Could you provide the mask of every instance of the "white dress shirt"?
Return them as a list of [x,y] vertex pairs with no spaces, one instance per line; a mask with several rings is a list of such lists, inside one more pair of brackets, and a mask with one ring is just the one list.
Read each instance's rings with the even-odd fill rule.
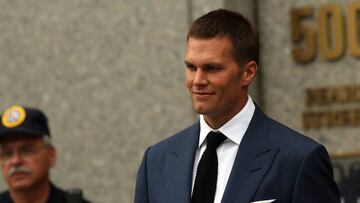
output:
[[200,115],[200,125],[199,146],[196,152],[195,160],[194,165],[192,183],[192,190],[193,188],[196,175],[197,167],[201,157],[206,148],[206,142],[205,142],[207,134],[211,131],[219,131],[228,138],[217,148],[218,162],[218,173],[216,190],[214,199],[214,203],[220,203],[226,187],[227,182],[231,172],[239,145],[248,127],[253,115],[255,110],[255,106],[250,96],[248,96],[248,100],[246,104],[242,110],[230,120],[218,129],[212,129],[206,122],[203,115]]

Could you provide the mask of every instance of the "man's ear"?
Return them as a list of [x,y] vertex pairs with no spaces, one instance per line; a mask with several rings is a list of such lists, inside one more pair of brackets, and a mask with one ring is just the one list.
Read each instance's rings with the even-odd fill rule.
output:
[[54,167],[56,163],[57,155],[56,149],[52,146],[50,146],[48,150],[48,154],[49,162],[51,167]]
[[257,69],[257,63],[254,61],[249,61],[249,62],[245,64],[242,68],[242,73],[243,85],[245,86],[249,86],[252,82],[254,79],[256,75]]

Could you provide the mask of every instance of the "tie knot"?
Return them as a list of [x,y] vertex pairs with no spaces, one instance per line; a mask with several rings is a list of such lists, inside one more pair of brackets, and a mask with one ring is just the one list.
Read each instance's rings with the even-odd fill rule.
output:
[[207,148],[211,148],[216,149],[226,138],[226,136],[221,133],[222,132],[216,131],[218,132],[212,131],[207,135]]

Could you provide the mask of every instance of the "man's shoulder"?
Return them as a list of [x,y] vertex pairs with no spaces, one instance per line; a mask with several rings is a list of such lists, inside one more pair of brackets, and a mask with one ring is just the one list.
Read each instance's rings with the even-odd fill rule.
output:
[[254,115],[253,120],[252,131],[254,132],[256,128],[262,128],[262,133],[267,134],[267,138],[269,139],[270,144],[274,147],[285,147],[283,148],[292,147],[298,147],[302,149],[318,147],[320,144],[313,140],[313,139],[290,127],[285,124],[273,119],[273,118],[269,117],[258,107]]
[[160,150],[160,151],[180,145],[182,145],[185,143],[193,142],[197,140],[200,129],[200,127],[199,122],[196,122],[196,123],[174,134],[155,144],[150,147],[152,151],[156,151]]
[[2,197],[6,195],[7,194],[9,194],[9,191],[7,190],[3,191],[0,192],[0,197]]
[[293,143],[299,145],[303,145],[311,147],[318,146],[319,144],[318,142],[298,131],[286,125],[272,119],[269,120],[271,120],[271,124],[269,127],[269,132],[271,137],[279,143],[286,144]]
[[90,202],[83,197],[83,193],[81,189],[69,189],[65,190],[58,187],[52,184],[52,193],[50,198],[54,198],[55,199],[51,199],[50,202],[56,199],[64,199],[66,203],[88,203]]
[[3,190],[0,194],[0,202],[3,203],[11,203],[10,194],[8,190],[4,191]]
[[89,201],[84,198],[82,190],[77,188],[73,188],[75,189],[68,189],[64,191],[64,195],[67,203],[89,203]]
[[286,157],[297,157],[301,159],[311,154],[315,151],[320,150],[326,150],[323,145],[319,143],[310,137],[307,136],[302,133],[287,126],[286,125],[272,119],[270,119],[270,123],[268,131],[269,137],[270,142],[272,146],[279,149],[282,155]]
[[187,127],[172,135],[158,143],[159,144],[163,144],[163,143],[183,141],[186,138],[193,138],[193,136],[197,136],[199,134],[200,130],[200,126],[199,122],[197,122],[193,124],[192,125]]

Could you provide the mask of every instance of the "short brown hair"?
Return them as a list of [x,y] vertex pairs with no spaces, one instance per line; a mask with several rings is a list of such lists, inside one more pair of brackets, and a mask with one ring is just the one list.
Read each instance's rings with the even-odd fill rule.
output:
[[195,20],[192,24],[190,28],[187,36],[187,40],[191,37],[195,38],[204,39],[208,39],[218,37],[228,37],[232,43],[233,47],[233,54],[235,58],[239,65],[241,65],[252,60],[258,63],[259,53],[259,48],[258,35],[255,29],[251,24],[247,18],[236,12],[223,9],[219,9],[210,12],[206,14]]

